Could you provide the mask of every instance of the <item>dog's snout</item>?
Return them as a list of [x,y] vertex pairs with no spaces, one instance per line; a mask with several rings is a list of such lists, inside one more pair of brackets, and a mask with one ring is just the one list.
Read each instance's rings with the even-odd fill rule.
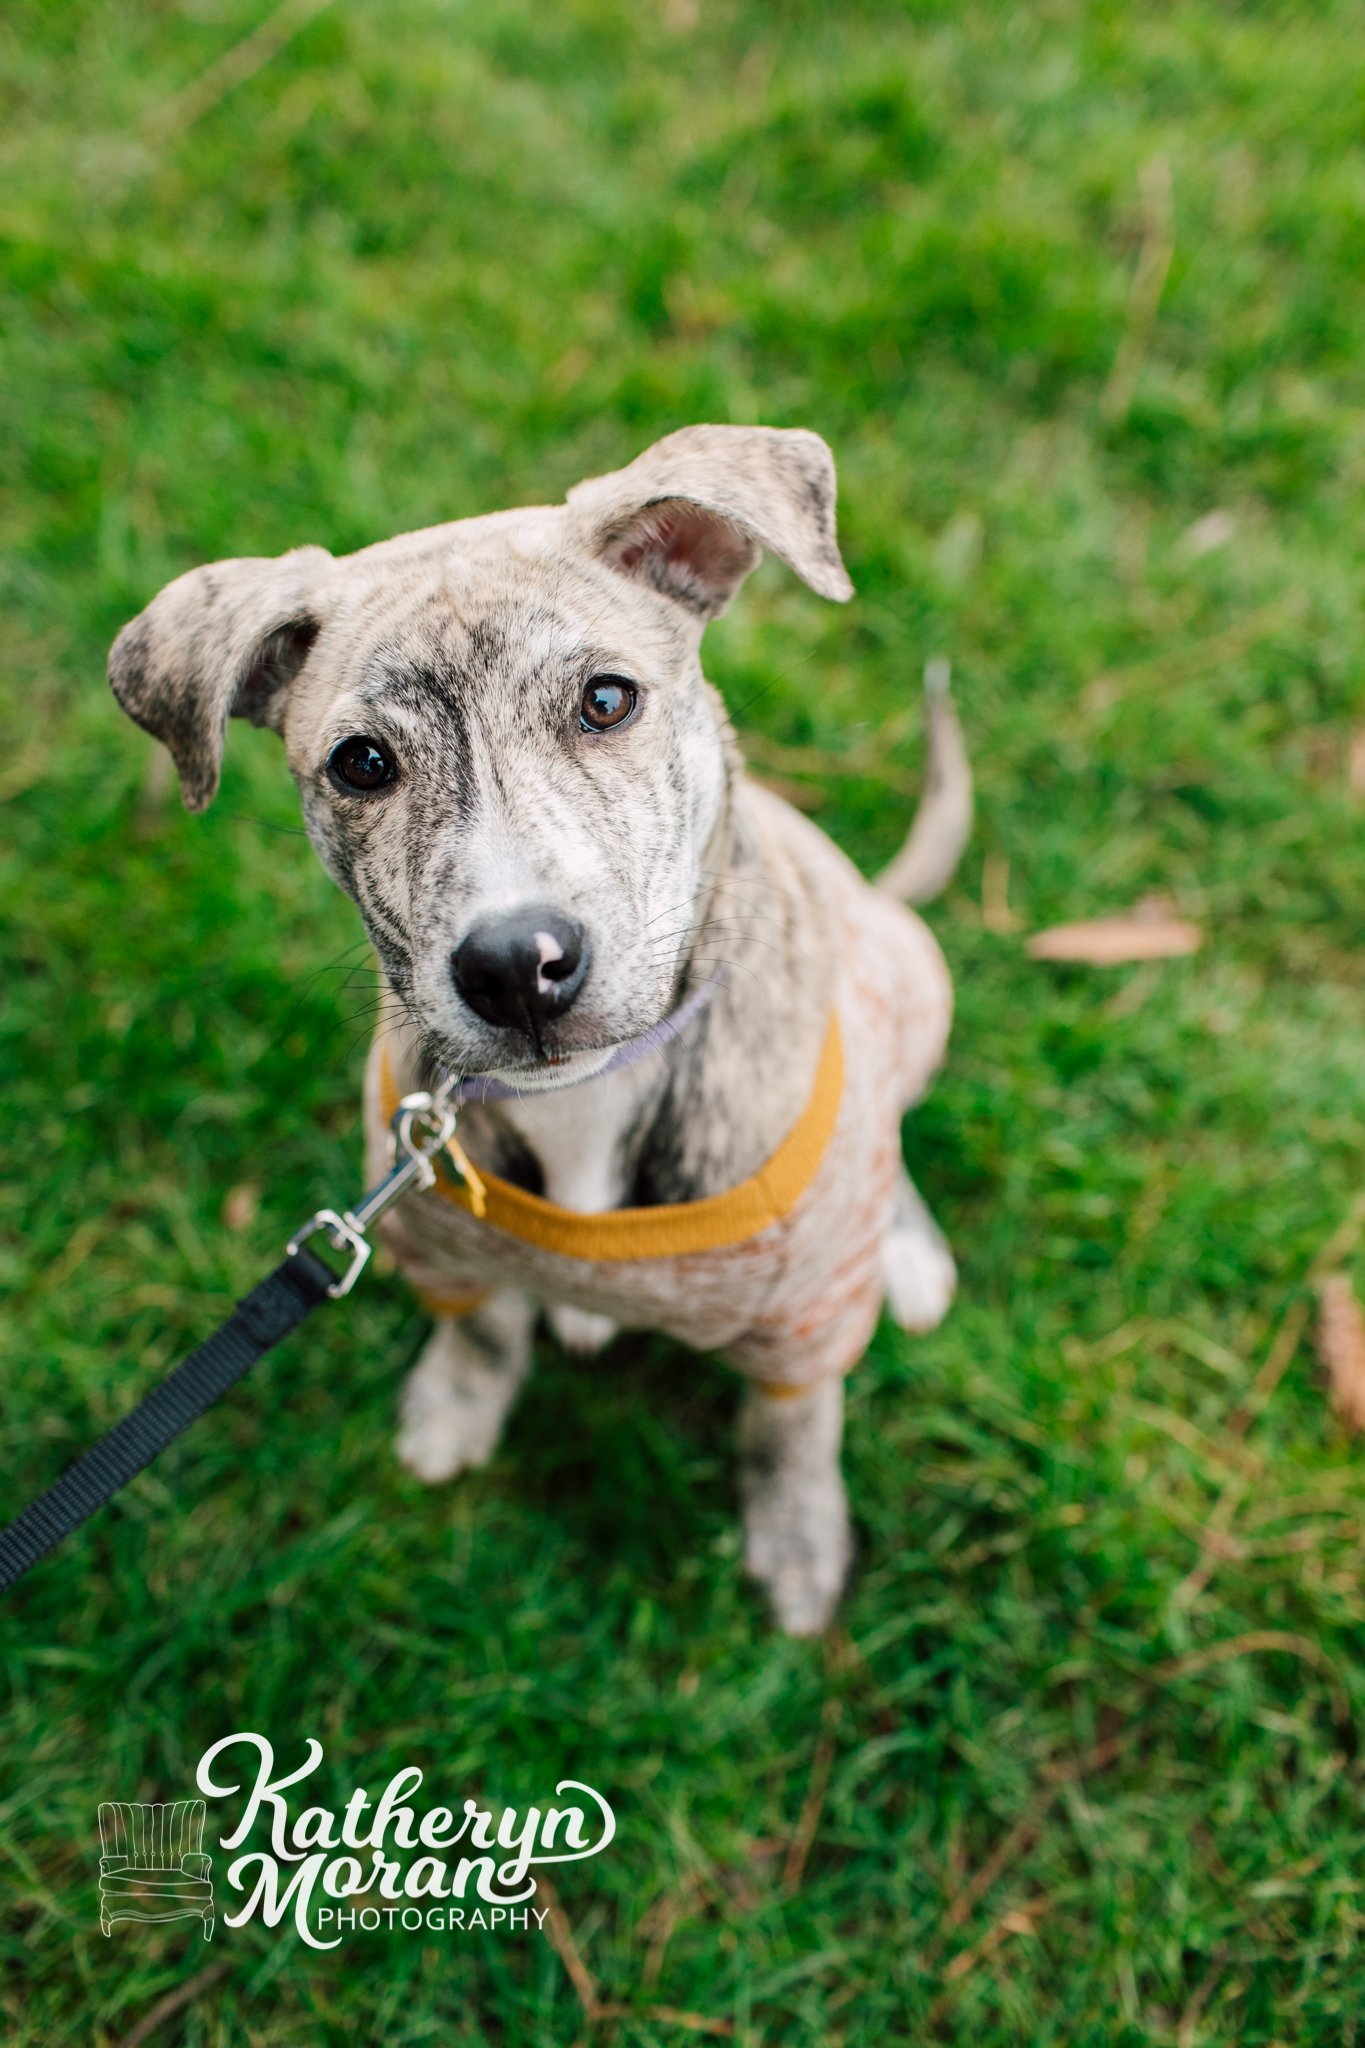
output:
[[459,995],[487,1023],[528,1032],[539,1052],[542,1029],[570,1009],[586,979],[591,953],[589,938],[578,921],[546,906],[533,906],[510,914],[484,920],[473,926],[451,957],[452,976]]

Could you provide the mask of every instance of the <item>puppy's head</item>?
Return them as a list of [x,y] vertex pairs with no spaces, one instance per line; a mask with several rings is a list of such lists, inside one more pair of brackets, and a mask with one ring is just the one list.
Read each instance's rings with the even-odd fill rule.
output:
[[704,426],[673,433],[621,471],[578,484],[562,507],[519,509],[411,534],[340,559],[308,546],[274,560],[234,560],[198,569],[172,583],[117,638],[109,677],[122,707],[173,752],[188,806],[203,809],[216,791],[227,720],[238,715],[281,732],[311,840],[332,876],[356,900],[387,976],[422,1032],[427,1052],[460,1073],[514,1072],[522,1081],[577,1078],[669,1012],[687,953],[726,785],[720,719],[699,667],[700,638],[767,547],[827,598],[851,594],[835,541],[833,464],[825,443],[810,432]]

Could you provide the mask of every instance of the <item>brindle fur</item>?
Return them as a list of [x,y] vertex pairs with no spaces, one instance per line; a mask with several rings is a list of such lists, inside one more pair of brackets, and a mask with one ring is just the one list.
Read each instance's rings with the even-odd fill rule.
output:
[[[700,670],[701,634],[767,548],[829,599],[852,594],[835,542],[833,459],[814,433],[705,426],[670,435],[622,471],[578,485],[563,506],[527,508],[451,523],[335,558],[319,547],[202,567],[172,583],[116,640],[109,671],[120,704],[173,752],[191,809],[213,798],[228,718],[240,715],[281,732],[310,838],[328,871],[358,905],[390,991],[388,1027],[405,1084],[434,1069],[513,1074],[531,1090],[519,1101],[466,1110],[461,1131],[475,1159],[566,1206],[587,1210],[703,1198],[751,1175],[802,1111],[820,1049],[835,936],[798,860],[762,851],[754,801],[723,707]],[[739,1427],[747,1562],[790,1631],[823,1628],[837,1600],[851,1545],[839,1466],[840,1382],[778,1401],[750,1387]],[[504,1416],[529,1370],[533,1305],[503,1289],[461,1324],[443,1316],[403,1395],[399,1453],[422,1478],[439,1481],[492,1455]],[[594,963],[582,996],[549,1034],[559,1064],[547,1072],[524,1035],[482,1021],[456,995],[449,958],[475,920],[531,902],[553,902],[588,928]],[[945,1312],[954,1280],[948,1251],[907,1180],[885,1250],[890,1307],[908,1326],[929,1327]],[[724,968],[723,986],[681,1044],[599,1084],[563,1089],[601,1064],[608,1048],[655,1025],[708,975]],[[340,794],[324,767],[335,742],[357,732],[386,739],[402,764],[399,782],[375,795]],[[576,716],[584,682],[602,672],[634,678],[642,694],[638,717],[615,733],[584,734]],[[600,1345],[614,1327],[581,1305],[547,1303],[561,1336],[580,1349]]]

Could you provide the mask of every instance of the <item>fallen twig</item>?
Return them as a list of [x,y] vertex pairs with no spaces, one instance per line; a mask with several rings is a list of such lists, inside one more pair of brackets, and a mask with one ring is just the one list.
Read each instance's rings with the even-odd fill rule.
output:
[[540,1876],[537,1881],[537,1893],[547,1912],[545,1931],[568,1975],[590,2028],[598,2024],[628,2019],[651,2021],[717,2037],[731,2037],[734,2031],[732,2022],[669,2006],[639,2006],[619,2001],[602,2001],[594,1979],[580,1955],[556,1889],[548,1878]]
[[1050,1808],[1064,1786],[1109,1767],[1136,1736],[1141,1724],[1134,1720],[1096,1744],[1081,1757],[1048,1764],[1041,1773],[1042,1785],[1019,1820],[1011,1827],[949,1905],[940,1930],[925,1959],[929,1962],[940,1952],[947,1935],[965,1922],[977,1905],[1020,1854],[1031,1847]]
[[[1021,1817],[1012,1825],[950,1903],[939,1930],[924,1954],[924,1967],[932,1969],[950,1934],[967,1920],[983,1898],[1014,1863],[1031,1849],[1054,1802],[1066,1785],[1108,1768],[1143,1731],[1144,1719],[1135,1716],[1079,1758],[1048,1764],[1040,1774],[1042,1782]],[[1146,1682],[1162,1682],[1190,1675],[1239,1656],[1263,1652],[1281,1652],[1299,1657],[1315,1669],[1327,1685],[1338,1729],[1351,1728],[1350,1701],[1335,1666],[1309,1638],[1289,1631],[1263,1630],[1224,1640],[1168,1660],[1137,1675]],[[953,1980],[998,1944],[1010,1930],[1008,1914],[982,1940],[963,1953],[970,1961],[954,1958],[944,1971],[945,1982]]]
[[1053,1902],[1043,1895],[1021,1908],[1012,1908],[1001,1916],[976,1942],[953,1957],[942,1973],[944,1989],[925,2015],[924,2025],[926,2029],[940,2018],[951,2000],[950,1986],[966,1975],[980,1962],[995,1952],[1013,1935],[1026,1935],[1034,1932],[1038,1921]]
[[1265,1408],[1297,1351],[1309,1318],[1310,1303],[1306,1296],[1296,1299],[1285,1313],[1266,1359],[1247,1393],[1230,1413],[1225,1426],[1230,1435],[1242,1439]]
[[635,1931],[637,1938],[649,1940],[641,1982],[646,1990],[653,1990],[659,1981],[668,1945],[677,1928],[705,1895],[705,1889],[695,1872],[688,1872],[680,1891],[664,1894],[642,1917]]
[[1163,1408],[1158,1404],[1132,1398],[1126,1405],[1133,1417],[1161,1431],[1183,1447],[1202,1459],[1230,1470],[1245,1478],[1258,1476],[1264,1471],[1264,1461],[1239,1443],[1226,1447],[1176,1411]]
[[824,792],[808,784],[794,781],[787,777],[751,770],[750,779],[803,812],[817,812],[824,801]]
[[1124,330],[1100,400],[1101,412],[1112,422],[1121,423],[1128,414],[1153,333],[1174,250],[1173,197],[1169,163],[1159,155],[1142,168],[1139,181],[1143,204],[1143,236],[1137,265],[1130,288]]
[[[1219,1562],[1228,1555],[1227,1540],[1234,1519],[1250,1487],[1252,1472],[1245,1466],[1228,1479],[1209,1516],[1201,1542],[1201,1557],[1175,1588],[1171,1597],[1174,1608],[1187,1610],[1209,1585]],[[1283,1317],[1265,1361],[1251,1388],[1226,1420],[1227,1434],[1240,1441],[1267,1403],[1296,1352],[1308,1320],[1308,1301],[1303,1296],[1293,1301]]]
[[1265,1652],[1279,1652],[1294,1656],[1309,1664],[1322,1677],[1331,1697],[1334,1719],[1340,1729],[1350,1728],[1352,1720],[1348,1695],[1334,1664],[1311,1639],[1295,1632],[1275,1630],[1255,1630],[1211,1644],[1168,1660],[1154,1667],[1149,1675],[1154,1679],[1165,1680],[1186,1676],[1241,1656]]
[[759,733],[747,731],[740,738],[745,757],[782,776],[819,778],[857,778],[873,781],[890,790],[915,800],[922,794],[921,785],[907,775],[885,766],[883,741],[845,752],[773,740]]
[[886,1697],[871,1665],[858,1645],[842,1626],[836,1623],[826,1634],[824,1646],[826,1670],[844,1680],[846,1691],[851,1681],[856,1681],[867,1700],[867,1708],[881,1733],[894,1735],[899,1732],[902,1724],[898,1711]]
[[996,935],[1008,936],[1020,930],[1022,921],[1011,908],[1009,902],[1009,861],[998,852],[989,852],[984,858],[982,876],[982,920],[987,929]]
[[808,1857],[817,1835],[836,1748],[836,1735],[843,1711],[843,1700],[835,1695],[828,1695],[822,1711],[822,1732],[814,1752],[808,1789],[796,1830],[789,1849],[783,1872],[783,1889],[790,1894],[799,1889]]
[[1045,1785],[1036,1793],[1020,1819],[1012,1825],[954,1898],[945,1914],[939,1936],[931,1946],[926,1959],[931,1961],[941,1949],[946,1935],[964,1923],[979,1902],[1017,1858],[1033,1846],[1059,1789],[1057,1785]]
[[734,2035],[734,2025],[729,2021],[667,2006],[638,2007],[624,2003],[610,2003],[598,2007],[593,2017],[602,2021],[633,2019],[673,2025],[689,2031],[727,2038]]
[[1089,713],[1106,710],[1138,686],[1151,690],[1236,657],[1282,625],[1287,624],[1305,608],[1308,595],[1301,589],[1261,606],[1231,626],[1183,649],[1178,649],[1095,676],[1082,693],[1082,704]]
[[[1289,1304],[1262,1366],[1246,1395],[1238,1402],[1226,1420],[1227,1434],[1241,1441],[1264,1410],[1297,1351],[1309,1319],[1310,1297],[1302,1294]],[[1210,1583],[1221,1557],[1226,1555],[1226,1538],[1251,1482],[1246,1469],[1231,1476],[1209,1516],[1200,1559],[1175,1589],[1171,1601],[1176,1607],[1188,1609]],[[1365,1229],[1365,1191],[1357,1195],[1340,1223],[1317,1253],[1306,1276],[1309,1287],[1317,1285],[1324,1275],[1349,1256]]]
[[1318,1280],[1341,1264],[1351,1256],[1365,1231],[1365,1189],[1353,1201],[1340,1224],[1318,1252],[1310,1269],[1310,1281]]
[[593,2020],[601,2016],[601,2004],[595,1983],[579,1953],[556,1889],[548,1878],[540,1876],[537,1881],[537,1894],[547,1910],[546,1934],[565,1968],[587,2019]]
[[953,1982],[968,1973],[975,1964],[998,1947],[1012,1934],[1031,1933],[1037,1920],[1045,1912],[1050,1901],[1044,1897],[1031,1902],[1026,1908],[1009,1910],[973,1945],[954,1956],[943,1972],[944,1982]]
[[231,1968],[230,1962],[224,1960],[208,1965],[157,2001],[119,2042],[116,2048],[139,2048],[163,2023],[176,2015],[228,1974]]
[[1177,2032],[1177,2048],[1194,2048],[1198,2020],[1212,1995],[1225,1968],[1228,1952],[1227,1947],[1220,1945],[1213,1953],[1204,1976],[1196,1987],[1181,2016]]
[[283,0],[255,29],[219,57],[185,87],[146,116],[142,127],[149,140],[163,140],[175,131],[187,129],[229,93],[271,61],[298,33],[331,4],[331,0]]
[[[1079,1758],[1046,1766],[1032,1800],[952,1900],[923,1960],[931,1969],[951,1933],[963,1924],[1003,1875],[1033,1845],[1062,1786],[1109,1766],[1140,1733],[1144,1722],[1136,1716]],[[1212,1644],[1164,1662],[1139,1675],[1143,1680],[1160,1682],[1186,1676],[1242,1655],[1276,1651],[1297,1656],[1315,1669],[1326,1683],[1338,1729],[1351,1729],[1350,1700],[1335,1666],[1311,1639],[1290,1631],[1260,1630]],[[1259,1373],[1228,1419],[1228,1433],[1240,1442],[1265,1407],[1293,1357],[1308,1319],[1308,1299],[1299,1295],[1287,1308]],[[1236,1548],[1229,1540],[1228,1528],[1251,1482],[1254,1466],[1248,1465],[1230,1475],[1203,1535],[1204,1556],[1173,1596],[1187,1606],[1212,1575],[1221,1554]],[[1310,1281],[1348,1255],[1365,1228],[1365,1193],[1361,1194],[1312,1262]],[[988,1951],[980,1943],[965,1953],[975,1959]],[[954,1960],[953,1975],[963,1974]]]

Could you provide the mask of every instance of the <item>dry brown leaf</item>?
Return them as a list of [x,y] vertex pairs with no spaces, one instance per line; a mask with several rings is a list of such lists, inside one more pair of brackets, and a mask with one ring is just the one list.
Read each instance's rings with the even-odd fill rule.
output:
[[942,1974],[944,1984],[951,1984],[967,1974],[982,1960],[997,1950],[1010,1935],[1032,1935],[1036,1930],[1036,1924],[1051,1904],[1050,1898],[1040,1897],[1023,1908],[1007,1911],[978,1942],[954,1956],[945,1967]]
[[233,1232],[241,1232],[249,1228],[256,1218],[259,1202],[259,1189],[252,1184],[240,1184],[229,1190],[224,1200],[222,1208],[222,1220],[226,1228]]
[[1351,1431],[1365,1430],[1365,1314],[1346,1273],[1336,1273],[1322,1281],[1316,1342],[1318,1355],[1329,1377],[1330,1400],[1337,1415]]
[[1139,904],[1132,912],[1049,928],[1032,935],[1025,944],[1032,958],[1053,961],[1108,966],[1187,955],[1199,950],[1203,936],[1200,926],[1162,910]]
[[1237,523],[1233,514],[1224,508],[1215,508],[1198,519],[1184,531],[1177,544],[1179,551],[1189,559],[1195,560],[1228,544],[1235,535]]
[[1348,747],[1347,781],[1350,793],[1356,797],[1365,797],[1365,728],[1359,728],[1351,735]]

